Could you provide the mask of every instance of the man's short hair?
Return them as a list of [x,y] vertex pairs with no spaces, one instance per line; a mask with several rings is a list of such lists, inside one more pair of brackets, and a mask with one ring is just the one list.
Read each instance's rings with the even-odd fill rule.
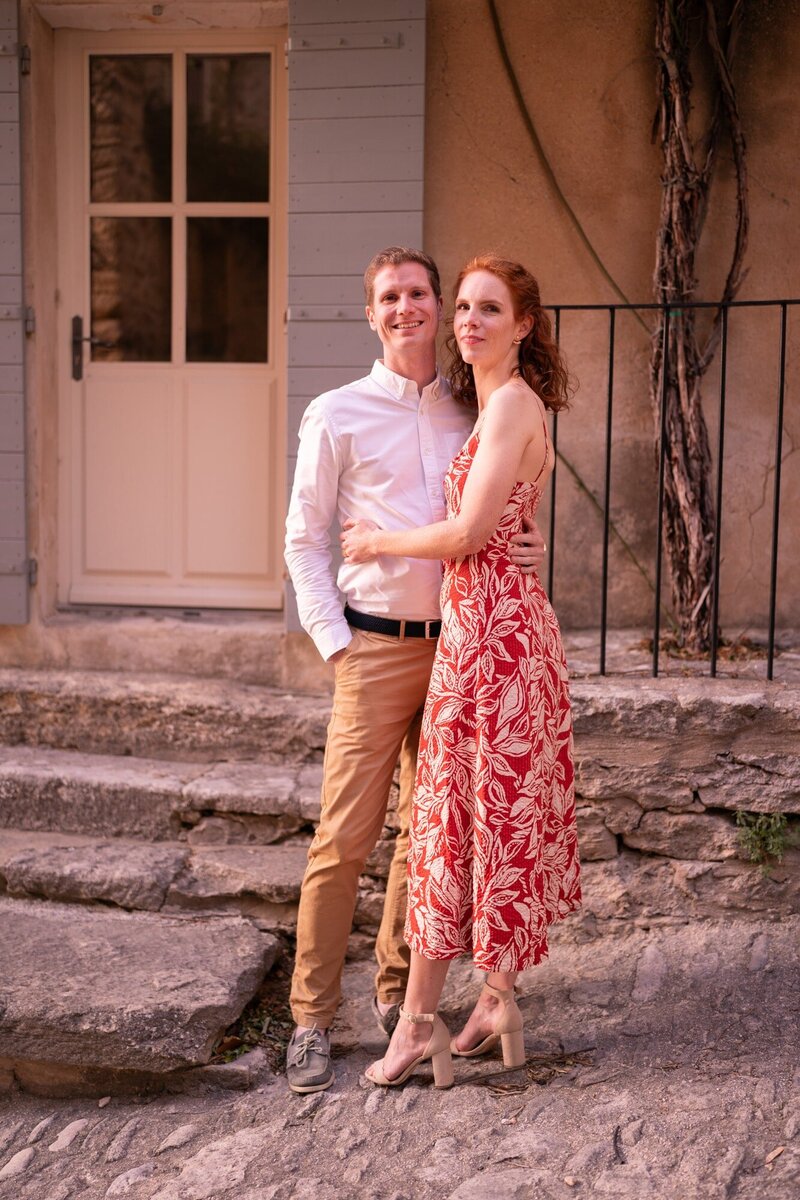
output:
[[428,275],[431,286],[437,298],[441,297],[441,286],[438,268],[433,259],[421,250],[398,246],[392,246],[377,252],[370,261],[364,273],[364,285],[367,304],[372,306],[374,295],[374,283],[377,273],[386,266],[399,266],[405,263],[417,263],[424,267]]

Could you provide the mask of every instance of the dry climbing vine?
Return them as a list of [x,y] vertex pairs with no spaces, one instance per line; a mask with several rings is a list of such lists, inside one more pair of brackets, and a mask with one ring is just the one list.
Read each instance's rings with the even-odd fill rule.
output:
[[[708,207],[709,191],[723,133],[728,132],[736,174],[737,218],[732,256],[721,300],[732,300],[743,280],[748,223],[746,150],[731,67],[743,16],[744,0],[656,0],[656,37],[659,101],[656,129],[663,155],[662,196],[654,282],[656,299],[667,306],[694,299],[697,291],[696,255]],[[682,645],[698,653],[708,650],[711,638],[714,537],[714,506],[708,433],[702,406],[701,384],[719,342],[722,309],[716,310],[710,329],[701,340],[695,311],[677,308],[661,318],[653,337],[650,376],[651,397],[660,431],[662,396],[665,406],[664,542],[670,575],[672,601]],[[713,96],[707,130],[699,138],[691,136],[690,121],[693,80],[690,62],[704,52],[708,56]],[[664,377],[664,325],[668,322],[666,381]]]

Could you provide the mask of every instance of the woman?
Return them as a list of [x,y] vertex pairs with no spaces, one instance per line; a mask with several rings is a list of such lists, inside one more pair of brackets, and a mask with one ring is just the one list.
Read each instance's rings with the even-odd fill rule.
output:
[[[423,721],[412,822],[406,939],[412,951],[409,980],[400,1020],[383,1060],[367,1070],[369,1080],[384,1087],[402,1083],[425,1059],[432,1059],[437,1087],[453,1083],[451,1053],[467,1057],[484,1053],[501,1041],[506,1066],[523,1065],[522,1019],[513,997],[516,974],[547,956],[547,925],[579,907],[580,895],[574,804],[571,722],[565,665],[557,621],[536,575],[523,576],[507,559],[507,540],[536,510],[555,459],[547,432],[546,409],[556,411],[566,404],[568,379],[533,277],[519,264],[484,255],[469,262],[458,277],[451,349],[453,395],[479,410],[473,434],[451,464],[445,483],[449,519],[414,530],[389,532],[365,522],[348,524],[341,537],[346,561],[359,562],[381,555],[445,559],[442,595],[443,623]],[[450,961],[467,951],[487,974],[486,985],[463,1031],[452,1041],[436,1010]]]

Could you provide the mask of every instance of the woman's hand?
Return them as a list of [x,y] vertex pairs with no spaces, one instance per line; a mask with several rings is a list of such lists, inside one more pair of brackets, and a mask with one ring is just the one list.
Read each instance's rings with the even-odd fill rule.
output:
[[380,527],[374,522],[367,520],[357,520],[348,519],[344,524],[340,539],[343,554],[344,562],[350,565],[366,562],[378,556],[375,547],[375,533]]

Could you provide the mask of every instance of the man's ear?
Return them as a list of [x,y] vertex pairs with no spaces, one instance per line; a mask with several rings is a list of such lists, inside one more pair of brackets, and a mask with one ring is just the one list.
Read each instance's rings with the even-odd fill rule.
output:
[[372,307],[368,305],[365,308],[365,312],[369,325],[372,330],[377,332],[377,325]]

